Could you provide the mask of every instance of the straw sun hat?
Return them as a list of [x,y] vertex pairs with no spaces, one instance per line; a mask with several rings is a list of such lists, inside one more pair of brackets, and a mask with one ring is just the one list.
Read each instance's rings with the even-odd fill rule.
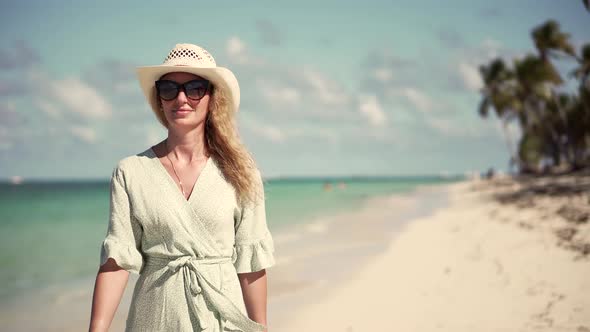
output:
[[240,89],[236,77],[229,69],[222,67],[218,67],[212,55],[206,50],[199,46],[191,44],[176,44],[165,59],[162,65],[137,67],[137,73],[138,79],[142,90],[158,120],[161,122],[160,118],[157,116],[160,111],[155,86],[155,82],[162,76],[171,72],[185,72],[197,75],[210,81],[214,88],[224,90],[225,94],[229,100],[233,112],[237,112],[239,107],[240,99]]

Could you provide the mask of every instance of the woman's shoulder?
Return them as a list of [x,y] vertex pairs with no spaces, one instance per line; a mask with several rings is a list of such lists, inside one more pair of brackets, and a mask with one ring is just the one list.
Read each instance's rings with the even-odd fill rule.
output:
[[126,156],[118,160],[114,168],[114,171],[131,172],[136,169],[150,159],[154,158],[156,157],[151,147],[135,154]]

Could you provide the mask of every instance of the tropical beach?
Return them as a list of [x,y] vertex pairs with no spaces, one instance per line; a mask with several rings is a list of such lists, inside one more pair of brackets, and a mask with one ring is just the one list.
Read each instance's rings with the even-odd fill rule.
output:
[[[590,327],[590,229],[590,173],[565,176],[513,179],[505,175],[491,179],[469,179],[457,182],[420,185],[409,191],[375,196],[367,200],[356,210],[338,214],[326,214],[310,222],[288,226],[275,233],[276,266],[269,270],[269,331],[473,331],[588,331]],[[86,278],[57,287],[50,287],[2,307],[1,322],[11,331],[78,331],[87,327],[92,279]],[[111,327],[112,332],[123,330],[136,275],[132,275]]]
[[[148,6],[136,0],[119,3],[88,4],[81,2],[30,3],[8,0],[0,11],[0,236],[0,330],[21,332],[105,330],[100,324],[110,319],[93,304],[118,294],[100,286],[103,297],[96,295],[97,276],[113,277],[121,269],[115,264],[100,270],[105,237],[126,228],[126,242],[136,268],[154,257],[190,259],[167,266],[188,273],[161,280],[168,286],[136,287],[139,275],[131,273],[108,331],[159,324],[158,330],[175,330],[167,326],[203,327],[206,320],[216,320],[212,330],[223,330],[224,320],[270,332],[318,331],[471,332],[590,332],[590,78],[589,1],[522,0],[464,1],[442,6],[437,1],[355,2],[301,0],[287,7],[248,2],[183,4],[182,17],[162,2]],[[220,172],[205,172],[204,183],[232,182],[233,189],[250,187],[238,160],[256,168],[264,185],[264,208],[251,215],[252,229],[268,230],[271,236],[236,236],[251,230],[237,205],[231,214],[232,199],[213,199],[213,185],[189,193],[191,181],[197,189],[197,163],[213,156]],[[195,257],[212,256],[220,242],[226,250],[239,245],[261,249],[242,264],[245,272],[223,277],[221,268],[205,278],[206,269],[184,270]],[[164,186],[147,169],[140,189],[132,174],[142,174],[141,162],[122,171],[118,162],[165,141],[157,155],[170,176]],[[193,272],[210,284],[234,282],[233,301],[241,296],[255,309],[239,313],[208,287],[193,287]],[[124,189],[134,211],[160,206],[155,216],[139,213],[114,219],[112,196],[115,188]],[[151,72],[171,59],[183,59],[182,72]],[[152,303],[133,306],[137,287]],[[194,140],[194,132],[202,145],[191,142],[181,151],[175,137]],[[212,227],[211,239],[224,233],[223,240],[209,243],[205,224]],[[164,255],[149,255],[142,250],[163,246]],[[189,204],[176,207],[175,194],[183,195]],[[201,220],[199,210],[212,212]],[[275,262],[261,273],[261,264]],[[187,216],[178,209],[193,207]],[[183,247],[182,238],[193,244]]]

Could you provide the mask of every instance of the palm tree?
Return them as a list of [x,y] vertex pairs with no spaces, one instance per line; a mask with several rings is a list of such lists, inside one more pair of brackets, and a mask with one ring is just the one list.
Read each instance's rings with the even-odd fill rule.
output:
[[575,160],[574,164],[575,168],[580,168],[586,166],[590,166],[590,44],[586,44],[581,47],[581,54],[578,59],[579,67],[572,72],[573,76],[579,79],[578,95],[571,98],[574,99],[570,104],[568,115],[572,124],[571,132],[574,148],[574,152]]
[[523,162],[521,170],[521,173],[537,173],[542,170],[541,163],[546,160],[546,156],[551,154],[551,150],[546,142],[547,138],[546,133],[536,125],[534,125],[528,129],[530,130],[525,131],[519,143],[518,153],[520,158]]
[[[559,73],[551,62],[550,57],[557,57],[563,54],[577,60],[575,49],[570,41],[570,35],[561,31],[559,23],[554,20],[549,20],[533,29],[531,34],[536,48],[539,53],[541,59],[544,64],[538,64],[539,67],[547,67],[543,69],[548,72],[547,73],[552,84],[547,84],[541,89],[545,89],[544,93],[540,96],[545,103],[550,103],[553,107],[548,110],[558,113],[554,122],[549,122],[547,128],[551,134],[554,148],[562,151],[570,164],[572,163],[572,155],[568,153],[571,144],[569,135],[558,136],[555,127],[558,126],[568,126],[568,119],[559,102],[554,102],[559,99],[555,88],[563,83]],[[554,161],[557,164],[561,163],[560,152],[554,152]]]
[[545,133],[539,135],[545,143],[549,145],[554,164],[558,166],[561,162],[561,151],[563,150],[560,146],[561,139],[556,129],[558,125],[559,119],[548,112],[547,105],[551,100],[553,96],[553,87],[563,82],[559,74],[551,63],[542,59],[541,57],[530,54],[521,59],[514,60],[514,69],[517,82],[515,92],[518,98],[523,104],[523,110],[530,122],[524,124],[523,129],[529,129],[534,125],[537,130],[541,130]]
[[[568,128],[568,133],[571,138],[571,145],[572,165],[574,169],[582,168],[585,166],[590,166],[590,109],[588,101],[590,98],[590,93],[586,89],[580,91],[580,95],[570,95],[563,97],[563,102],[567,111],[568,118],[570,125]],[[586,98],[586,102],[582,101]]]
[[481,65],[479,69],[484,85],[481,91],[483,97],[479,106],[479,115],[485,118],[489,115],[490,109],[494,110],[496,115],[501,122],[504,135],[508,150],[511,157],[509,169],[514,165],[521,169],[521,161],[514,146],[512,138],[508,129],[508,124],[517,117],[521,122],[526,121],[522,112],[522,104],[513,92],[514,73],[509,69],[500,57],[491,61],[490,65]]
[[575,50],[573,46],[570,42],[570,34],[561,31],[559,23],[554,20],[548,20],[548,21],[532,30],[532,37],[535,45],[543,61],[548,62],[549,60],[549,56],[556,56],[560,53],[564,53],[575,58]]
[[[581,57],[577,57],[575,50],[569,40],[569,34],[562,32],[557,21],[550,20],[532,30],[532,37],[539,55],[529,54],[522,58],[514,60],[510,68],[501,58],[494,59],[489,64],[480,66],[480,74],[485,86],[481,89],[482,99],[478,108],[480,116],[485,117],[493,110],[502,123],[511,158],[518,166],[521,172],[533,171],[538,172],[541,166],[566,166],[574,169],[590,165],[590,44],[583,45],[581,52]],[[551,60],[562,56],[576,59],[580,65],[569,75],[580,79],[579,94],[558,92],[558,87],[563,85],[564,81]],[[506,125],[517,119],[523,134],[517,148],[513,149],[512,140]]]
[[577,78],[581,81],[581,85],[586,87],[587,90],[590,90],[590,82],[588,82],[590,74],[590,44],[586,44],[581,47],[581,55],[578,59],[579,67],[575,69],[572,73],[573,76]]

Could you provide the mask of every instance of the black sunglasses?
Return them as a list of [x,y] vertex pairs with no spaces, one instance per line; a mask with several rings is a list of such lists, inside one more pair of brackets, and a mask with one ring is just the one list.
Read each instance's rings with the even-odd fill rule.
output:
[[168,80],[159,80],[155,82],[156,89],[159,97],[166,101],[170,101],[175,99],[178,95],[181,89],[183,90],[188,98],[195,100],[199,100],[204,97],[210,86],[210,82],[208,80],[196,79],[198,80],[193,80],[180,84],[174,81]]

